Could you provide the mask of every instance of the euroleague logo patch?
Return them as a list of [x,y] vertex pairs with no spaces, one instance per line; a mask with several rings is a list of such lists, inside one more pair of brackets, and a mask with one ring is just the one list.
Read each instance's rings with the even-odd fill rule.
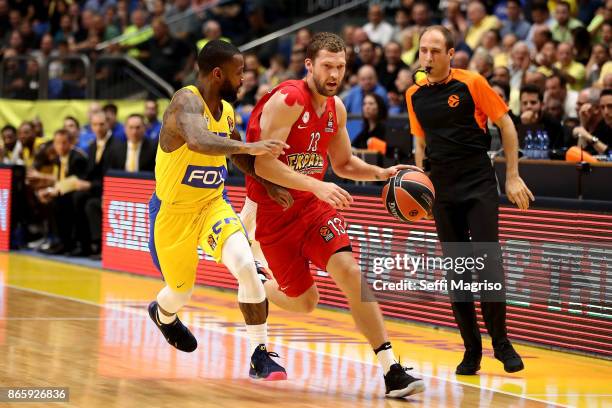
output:
[[334,233],[326,226],[322,226],[319,231],[322,238],[327,242],[331,241],[334,237]]
[[449,96],[448,101],[448,105],[452,108],[454,108],[458,106],[459,104],[459,98],[457,95],[453,94],[454,95]]

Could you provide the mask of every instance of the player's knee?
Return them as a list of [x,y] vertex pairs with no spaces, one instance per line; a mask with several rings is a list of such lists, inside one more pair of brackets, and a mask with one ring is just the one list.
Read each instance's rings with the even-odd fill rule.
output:
[[192,287],[189,287],[184,290],[179,291],[169,286],[165,286],[159,293],[157,297],[158,304],[167,312],[171,313],[175,313],[188,303],[191,297],[193,289]]
[[298,303],[299,312],[306,313],[311,313],[315,309],[318,304],[319,300],[319,295],[318,291],[314,290],[310,290],[304,294],[300,296]]
[[264,301],[266,297],[263,285],[257,274],[254,262],[251,260],[246,260],[243,262],[238,263],[235,267],[236,271],[232,271],[237,280],[239,285],[238,294],[238,300],[242,303],[259,303]]
[[359,283],[362,276],[361,268],[356,263],[354,264],[348,265],[344,268],[334,274],[334,279],[340,284],[348,284]]

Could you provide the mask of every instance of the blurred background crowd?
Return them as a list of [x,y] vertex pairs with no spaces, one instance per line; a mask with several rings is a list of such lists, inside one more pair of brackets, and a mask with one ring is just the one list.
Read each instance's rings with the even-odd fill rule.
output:
[[[334,30],[346,41],[347,70],[341,95],[350,115],[348,129],[357,152],[369,152],[394,161],[409,159],[412,151],[404,95],[418,65],[418,39],[422,30],[430,24],[443,24],[451,30],[456,42],[453,67],[476,71],[485,77],[509,106],[520,136],[521,154],[532,159],[565,159],[567,149],[578,144],[585,152],[602,160],[609,158],[612,139],[612,0],[472,0],[403,0],[371,1],[342,14],[253,46],[248,43],[320,12],[316,1],[250,0],[217,1],[201,0],[0,0],[0,97],[11,99],[95,99],[103,102],[90,103],[87,118],[65,117],[62,129],[47,129],[38,118],[2,124],[1,158],[5,164],[23,164],[27,170],[27,186],[22,197],[28,216],[23,241],[46,252],[99,256],[100,246],[100,202],[103,177],[109,169],[152,172],[160,123],[158,99],[195,80],[196,54],[212,38],[231,42],[245,49],[245,76],[236,106],[238,126],[243,130],[256,101],[280,81],[304,77],[305,48],[315,31]],[[169,89],[165,95],[148,92],[135,95],[144,101],[141,114],[123,115],[112,102],[114,65],[100,63],[122,57],[149,70]],[[498,130],[490,123],[493,153],[502,149]],[[133,82],[136,90],[143,84],[132,80],[121,83],[123,89]]]

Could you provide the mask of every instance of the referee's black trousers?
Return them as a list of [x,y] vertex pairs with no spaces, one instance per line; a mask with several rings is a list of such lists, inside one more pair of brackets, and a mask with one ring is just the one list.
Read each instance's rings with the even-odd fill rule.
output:
[[[460,257],[464,256],[483,257],[485,269],[476,274],[479,282],[501,283],[503,289],[499,291],[481,291],[480,295],[483,320],[495,348],[507,340],[505,290],[504,273],[498,235],[499,198],[495,173],[487,154],[483,153],[468,158],[440,163],[432,162],[430,176],[436,191],[436,198],[433,209],[437,232],[445,256]],[[482,350],[482,342],[477,321],[473,295],[472,291],[450,290],[452,310],[466,349],[477,352]],[[454,270],[449,272],[448,280],[472,282],[470,272],[458,273]]]

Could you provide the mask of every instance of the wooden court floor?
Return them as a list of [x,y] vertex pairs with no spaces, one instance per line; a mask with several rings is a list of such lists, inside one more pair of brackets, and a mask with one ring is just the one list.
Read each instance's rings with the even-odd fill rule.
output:
[[521,345],[516,347],[524,359],[527,370],[514,374],[506,374],[488,346],[479,377],[455,376],[454,369],[463,352],[458,333],[413,324],[389,322],[388,327],[396,351],[404,363],[414,367],[413,373],[426,381],[426,392],[405,400],[385,400],[382,376],[369,347],[356,331],[348,313],[320,309],[309,315],[299,315],[272,308],[269,321],[271,350],[278,352],[290,380],[273,383],[258,382],[248,379],[249,350],[234,294],[206,288],[197,288],[187,311],[180,316],[192,329],[199,342],[199,348],[192,354],[179,353],[167,344],[146,314],[146,306],[163,284],[160,280],[139,277],[70,265],[17,254],[0,254],[0,387],[70,387],[69,403],[0,403],[0,406],[30,407],[37,406],[116,407],[335,407],[612,407],[612,362]]

